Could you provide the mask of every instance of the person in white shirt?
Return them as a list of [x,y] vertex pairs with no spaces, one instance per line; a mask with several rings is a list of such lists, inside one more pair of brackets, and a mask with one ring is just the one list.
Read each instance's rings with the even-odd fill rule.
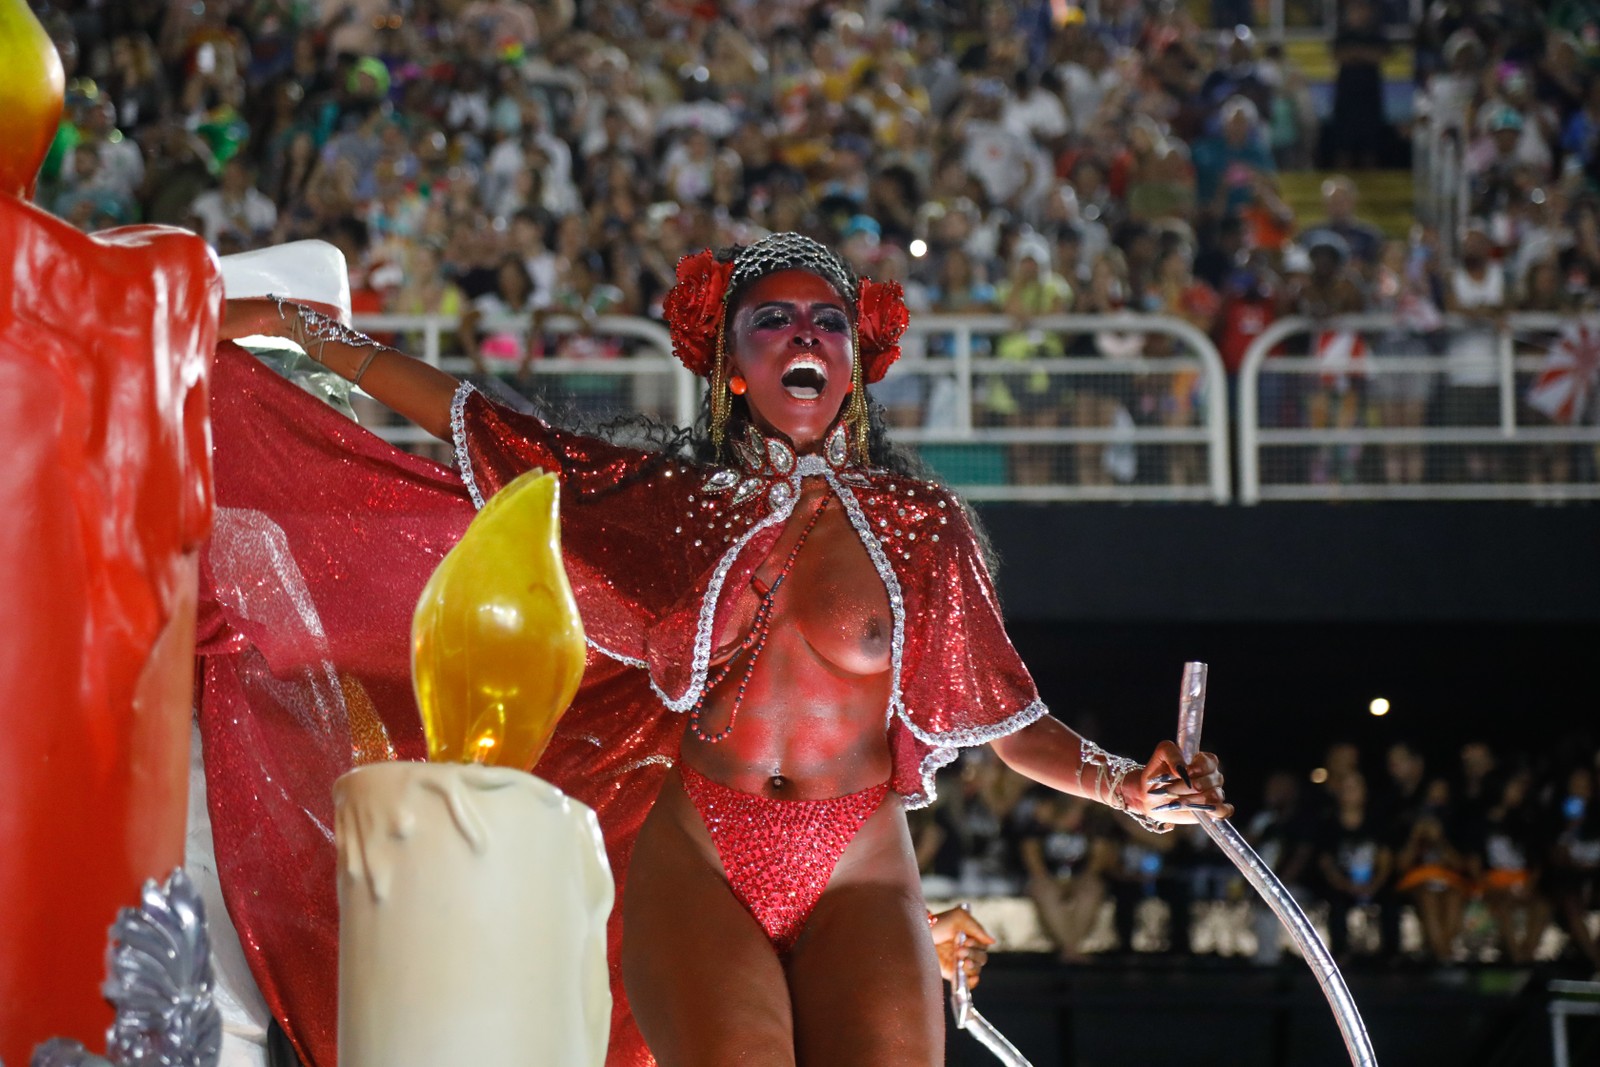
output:
[[241,160],[236,157],[225,164],[222,171],[220,188],[209,190],[198,195],[190,206],[191,213],[199,221],[202,235],[214,247],[225,234],[230,234],[246,245],[270,232],[277,223],[277,209],[271,200],[254,187],[252,170]]
[[[1499,425],[1499,333],[1506,307],[1505,272],[1491,259],[1492,248],[1485,223],[1469,221],[1462,245],[1460,265],[1451,272],[1445,296],[1447,311],[1466,317],[1470,324],[1451,333],[1447,354],[1447,387],[1444,394],[1443,419],[1446,425],[1483,428]],[[1498,468],[1493,450],[1476,447],[1452,449],[1445,469],[1448,480],[1477,482],[1493,480]]]

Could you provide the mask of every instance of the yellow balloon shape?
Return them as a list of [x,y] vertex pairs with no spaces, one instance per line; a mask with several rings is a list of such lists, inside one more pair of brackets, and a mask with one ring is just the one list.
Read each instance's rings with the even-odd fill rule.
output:
[[492,497],[426,583],[412,623],[412,666],[414,683],[432,761],[488,764],[528,770],[536,763],[576,691],[584,669],[585,643],[580,618],[561,558],[558,527],[559,487],[556,477],[535,470],[523,475]]
[[64,73],[57,49],[24,0],[0,0],[0,69],[6,72],[0,76],[0,195],[26,196],[32,194],[38,170],[55,136],[63,103]]

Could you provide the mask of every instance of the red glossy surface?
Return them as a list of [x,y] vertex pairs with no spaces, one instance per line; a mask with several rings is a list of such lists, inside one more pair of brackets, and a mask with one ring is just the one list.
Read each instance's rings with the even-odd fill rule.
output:
[[6,462],[0,469],[0,679],[0,933],[0,1060],[26,1064],[33,1045],[49,1036],[70,1036],[99,1051],[112,1014],[100,994],[107,930],[119,907],[133,904],[145,878],[163,878],[182,861],[192,680],[197,550],[208,529],[212,510],[207,383],[222,292],[215,259],[201,240],[183,231],[135,226],[89,237],[11,196],[0,195],[0,430]]

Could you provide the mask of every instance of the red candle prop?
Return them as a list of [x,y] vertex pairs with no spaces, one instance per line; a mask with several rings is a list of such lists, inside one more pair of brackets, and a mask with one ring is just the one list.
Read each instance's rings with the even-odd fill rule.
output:
[[[144,879],[164,877],[183,860],[197,555],[211,517],[207,380],[222,296],[215,258],[194,235],[159,227],[129,227],[90,238],[16,196],[30,185],[53,126],[53,110],[34,105],[26,114],[51,118],[44,136],[20,124],[21,108],[0,108],[0,456],[0,698],[0,1028],[0,1060],[25,1065],[36,1042],[61,1035],[101,1049],[112,1012],[100,995],[107,931],[119,908],[135,904]],[[22,31],[23,0],[0,0],[0,70],[29,69],[15,51],[50,42]]]

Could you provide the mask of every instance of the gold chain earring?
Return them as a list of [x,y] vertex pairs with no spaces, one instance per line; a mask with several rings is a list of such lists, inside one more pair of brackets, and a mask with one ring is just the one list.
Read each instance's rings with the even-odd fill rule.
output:
[[731,394],[728,388],[725,346],[725,331],[719,327],[711,384],[710,435],[714,450],[719,456],[722,452],[726,433],[726,427],[731,407]]
[[869,422],[862,356],[859,343],[859,332],[856,324],[852,322],[852,345],[853,355],[851,373],[852,386],[846,406],[845,420],[855,445],[859,461],[865,465],[868,460],[868,440]]

